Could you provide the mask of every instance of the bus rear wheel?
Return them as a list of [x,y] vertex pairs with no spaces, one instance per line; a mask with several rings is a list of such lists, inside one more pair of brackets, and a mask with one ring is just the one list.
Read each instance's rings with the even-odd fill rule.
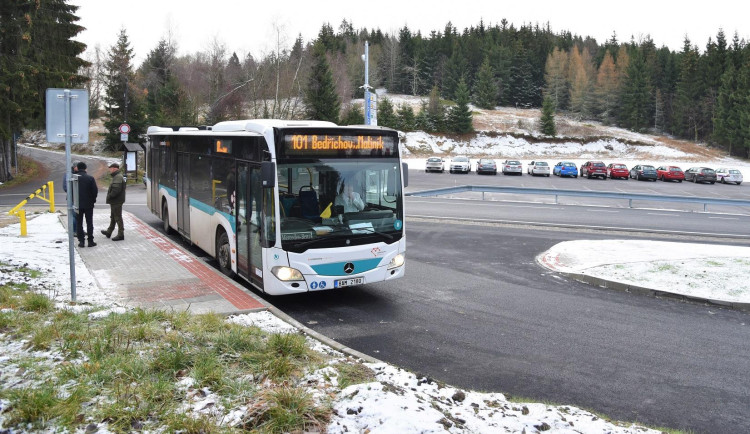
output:
[[171,229],[169,225],[169,215],[168,208],[166,202],[164,202],[162,206],[162,214],[163,230],[167,235],[171,234]]
[[216,242],[216,258],[218,262],[220,271],[224,274],[232,278],[234,274],[231,268],[231,251],[227,234],[222,230]]

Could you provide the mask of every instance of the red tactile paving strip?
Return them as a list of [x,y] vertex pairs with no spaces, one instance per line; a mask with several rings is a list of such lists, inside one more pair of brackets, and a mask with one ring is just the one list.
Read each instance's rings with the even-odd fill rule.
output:
[[187,285],[183,283],[174,285],[162,285],[158,293],[151,297],[154,301],[161,299],[173,299],[192,298],[198,296],[207,295],[212,291],[218,294],[228,301],[239,310],[255,309],[264,307],[260,302],[231,284],[221,277],[217,277],[216,273],[207,266],[183,251],[137,219],[122,215],[126,219],[130,219],[128,223],[133,224],[138,232],[198,278],[203,285]]

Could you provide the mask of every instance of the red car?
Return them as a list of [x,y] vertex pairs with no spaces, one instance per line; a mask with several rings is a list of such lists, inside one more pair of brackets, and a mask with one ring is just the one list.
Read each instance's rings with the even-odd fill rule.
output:
[[683,173],[682,169],[676,166],[661,166],[657,168],[657,179],[664,181],[671,181],[675,180],[681,183],[685,178],[684,171]]
[[607,166],[607,176],[611,179],[621,178],[627,180],[629,176],[629,171],[626,165],[619,163],[612,163]]
[[606,166],[603,162],[599,161],[588,161],[582,165],[580,169],[580,177],[586,176],[589,180],[593,177],[600,177],[606,181],[607,175],[607,171]]

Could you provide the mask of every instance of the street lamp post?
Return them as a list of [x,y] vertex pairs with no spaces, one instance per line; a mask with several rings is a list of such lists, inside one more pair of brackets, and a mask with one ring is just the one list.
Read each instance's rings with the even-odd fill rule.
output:
[[365,64],[365,81],[363,86],[361,86],[364,90],[365,120],[365,125],[377,125],[377,112],[376,108],[377,100],[377,95],[370,91],[371,87],[369,84],[369,42],[365,41],[365,53],[361,56]]

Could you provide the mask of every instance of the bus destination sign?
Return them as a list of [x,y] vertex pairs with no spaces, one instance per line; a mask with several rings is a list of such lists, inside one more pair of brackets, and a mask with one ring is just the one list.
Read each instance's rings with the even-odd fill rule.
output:
[[284,136],[284,145],[286,156],[339,155],[384,156],[398,155],[395,138],[391,136],[371,135],[300,134],[292,134]]

